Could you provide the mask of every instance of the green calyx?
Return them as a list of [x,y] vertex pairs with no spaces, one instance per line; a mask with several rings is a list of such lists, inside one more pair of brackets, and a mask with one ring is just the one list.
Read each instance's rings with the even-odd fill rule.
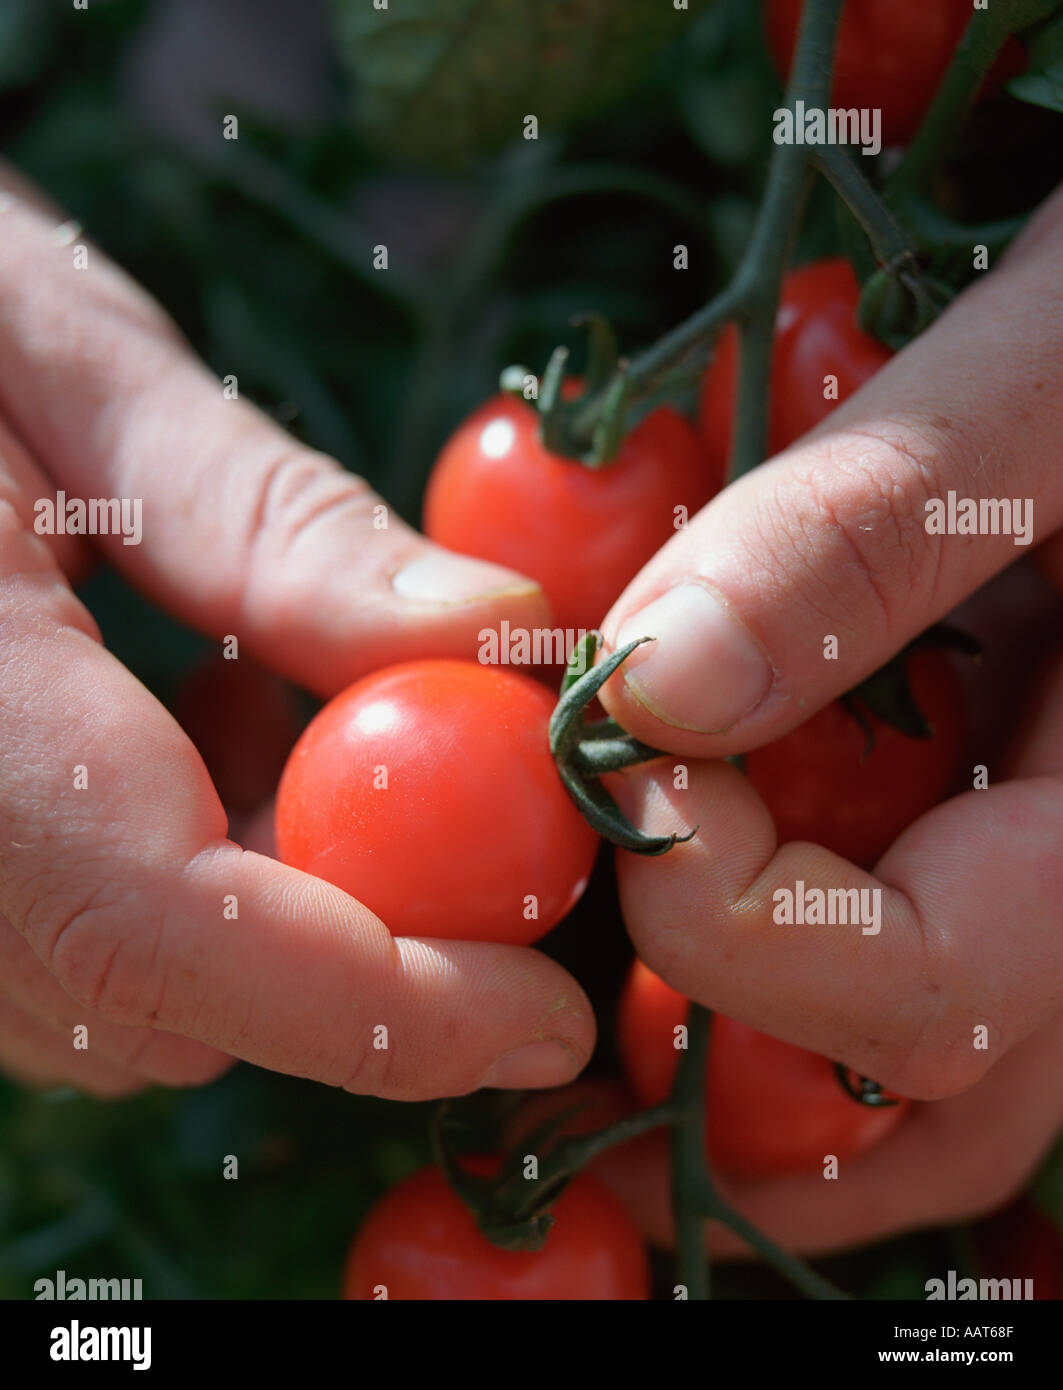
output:
[[551,1209],[572,1179],[592,1160],[607,1150],[673,1121],[674,1116],[670,1101],[629,1116],[592,1133],[564,1137],[563,1128],[586,1107],[580,1103],[555,1114],[524,1135],[504,1157],[496,1176],[484,1177],[467,1172],[446,1143],[446,1123],[462,1104],[448,1100],[438,1107],[430,1130],[434,1158],[453,1189],[471,1210],[483,1235],[499,1248],[532,1252],[542,1249],[553,1223]]
[[975,659],[980,655],[981,645],[967,634],[946,624],[935,624],[910,642],[888,662],[843,696],[842,703],[848,714],[858,723],[865,736],[864,758],[873,750],[875,739],[874,728],[867,716],[867,712],[904,735],[917,739],[930,739],[934,731],[922,712],[912,692],[907,672],[907,660],[911,653],[921,648],[931,647],[954,651]]
[[895,350],[899,350],[937,319],[954,296],[955,291],[948,285],[924,272],[914,257],[904,256],[899,261],[876,270],[863,287],[857,311],[857,320],[863,330]]
[[[608,321],[597,313],[588,313],[571,320],[573,327],[586,327],[590,339],[585,389],[577,397],[567,397],[563,389],[570,350],[562,345],[553,351],[539,385],[537,404],[543,446],[551,452],[596,469],[616,458],[626,432],[629,383],[619,358],[615,335]],[[500,377],[500,389],[525,399],[524,387],[529,375],[520,365],[506,368]]]
[[660,751],[636,740],[612,719],[586,722],[586,709],[608,679],[637,647],[652,638],[636,639],[594,666],[599,640],[597,633],[588,633],[573,652],[561,686],[560,698],[549,723],[550,748],[567,791],[589,824],[610,843],[633,852],[652,856],[665,853],[677,843],[692,839],[696,829],[685,835],[649,836],[630,823],[598,779],[603,775],[664,756]]

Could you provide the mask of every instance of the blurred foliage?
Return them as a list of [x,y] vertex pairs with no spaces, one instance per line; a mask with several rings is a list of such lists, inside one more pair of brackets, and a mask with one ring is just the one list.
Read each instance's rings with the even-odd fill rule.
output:
[[406,0],[380,8],[363,0],[333,0],[340,53],[355,74],[359,120],[367,138],[397,154],[428,163],[466,165],[482,153],[499,149],[516,136],[526,115],[533,114],[544,132],[592,114],[641,84],[661,45],[682,33],[691,13],[656,0],[544,0],[531,6],[524,0]]
[[[264,54],[263,100],[204,107],[204,139],[135,104],[130,76],[161,7],[144,0],[96,0],[83,12],[63,0],[0,0],[0,133],[4,154],[51,193],[106,251],[158,297],[217,375],[236,372],[242,392],[307,442],[360,471],[413,521],[433,454],[460,417],[492,390],[507,361],[541,368],[558,340],[583,350],[567,319],[590,308],[610,316],[626,351],[647,343],[701,305],[745,250],[770,145],[770,112],[780,93],[759,37],[758,7],[746,0],[693,1],[684,39],[657,51],[686,18],[658,0],[521,6],[514,0],[407,1],[385,20],[363,0],[343,6],[341,30],[355,74],[354,91],[324,83],[313,113],[297,123],[270,115],[270,84],[283,85],[289,64],[281,37]],[[34,1279],[55,1274],[143,1277],[148,1297],[332,1297],[349,1235],[373,1198],[426,1156],[425,1107],[388,1105],[241,1066],[211,1087],[102,1105],[67,1091],[37,1096],[0,1081],[0,1296],[29,1297]],[[82,590],[110,648],[166,700],[205,644],[133,593],[115,573],[101,569]],[[629,958],[606,859],[581,905],[545,943],[600,1003],[599,1070],[613,1067],[611,1006]],[[837,1282],[862,1297],[920,1297],[927,1274],[967,1266],[950,1232],[898,1240],[824,1266]],[[1037,130],[1006,111],[987,142],[950,172],[950,204],[1017,202],[1052,175],[1053,154],[1021,163],[1015,142],[1036,143]],[[794,252],[799,260],[840,249],[834,201],[820,186]],[[720,1272],[720,1297],[791,1297],[775,1277],[753,1266]],[[460,176],[419,172],[385,154],[385,146],[453,157],[456,144],[471,160]],[[529,110],[542,118],[540,139],[522,141],[518,121]],[[475,28],[475,44],[447,45],[455,17]],[[222,141],[221,116],[240,114],[240,140]],[[673,246],[690,246],[690,270],[673,271]],[[221,1178],[224,1154],[239,1157],[239,1181]],[[246,60],[240,43],[220,56],[236,72]],[[374,246],[389,247],[388,271],[372,270]],[[416,51],[401,27],[417,17]],[[317,7],[291,0],[308,25]],[[362,133],[347,115],[362,100]]]
[[1022,100],[1063,114],[1063,15],[1055,15],[1039,27],[1030,45],[1028,69],[1009,82],[1009,91]]

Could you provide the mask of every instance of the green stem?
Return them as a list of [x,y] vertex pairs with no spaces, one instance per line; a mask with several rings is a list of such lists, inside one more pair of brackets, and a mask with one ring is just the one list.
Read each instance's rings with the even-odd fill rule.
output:
[[709,1216],[729,1228],[760,1254],[762,1258],[786,1279],[812,1299],[822,1301],[847,1301],[849,1296],[818,1274],[801,1260],[780,1247],[714,1192]]
[[705,211],[700,201],[668,179],[606,162],[537,170],[532,178],[524,171],[504,183],[473,230],[453,273],[444,278],[425,318],[407,392],[407,404],[389,467],[389,498],[409,514],[422,487],[427,447],[433,437],[443,386],[457,350],[456,340],[481,286],[488,283],[511,240],[529,215],[552,203],[599,194],[625,194],[656,203],[696,228],[704,227]]
[[712,1014],[701,1006],[692,1003],[688,1018],[687,1048],[682,1055],[671,1097],[676,1116],[673,1127],[671,1143],[673,1171],[672,1203],[677,1245],[677,1281],[686,1287],[688,1300],[705,1301],[710,1297],[709,1263],[705,1243],[705,1223],[712,1196],[705,1160],[705,1127],[706,1067]]
[[737,280],[733,280],[724,290],[693,315],[640,353],[631,358],[624,371],[629,383],[628,404],[635,405],[652,395],[663,375],[684,366],[694,373],[707,365],[712,342],[718,332],[742,307],[742,298]]
[[730,1205],[718,1192],[705,1157],[706,1107],[706,1074],[712,1015],[709,1010],[692,1003],[688,1016],[687,1048],[682,1057],[670,1099],[674,1114],[672,1138],[673,1185],[672,1201],[677,1247],[677,1282],[686,1286],[690,1300],[706,1300],[709,1296],[709,1264],[705,1240],[706,1221],[716,1221],[728,1227],[801,1292],[815,1300],[845,1300],[847,1296],[794,1255],[784,1250]]
[[912,238],[863,174],[855,161],[843,147],[825,145],[817,148],[813,156],[813,163],[827,179],[862,227],[880,264],[888,266],[906,258],[914,259],[917,248]]
[[987,9],[974,11],[945,77],[919,130],[887,185],[887,197],[895,205],[912,193],[926,188],[940,166],[946,150],[952,145],[960,127],[984,80],[1008,36],[1035,23],[1053,12],[1059,0],[995,0]]
[[604,1129],[589,1135],[560,1140],[542,1160],[536,1182],[523,1184],[527,1194],[516,1211],[517,1218],[529,1216],[541,1203],[544,1189],[554,1189],[608,1149],[631,1141],[650,1131],[672,1123],[676,1112],[670,1099],[660,1105],[628,1116]]
[[[775,145],[764,195],[747,251],[736,276],[745,312],[742,317],[735,424],[729,474],[737,478],[759,464],[767,453],[771,366],[775,324],[782,279],[792,240],[809,188],[810,146],[796,143]],[[832,55],[843,0],[809,0],[804,8],[793,67],[786,94],[786,106],[796,109],[796,101],[803,100],[806,109],[829,107]]]

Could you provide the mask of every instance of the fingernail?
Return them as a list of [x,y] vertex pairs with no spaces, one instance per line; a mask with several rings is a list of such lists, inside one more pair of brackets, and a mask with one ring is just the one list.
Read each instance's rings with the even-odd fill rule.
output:
[[398,596],[417,602],[445,604],[463,604],[503,595],[534,594],[540,588],[534,581],[524,578],[505,568],[486,562],[461,556],[442,550],[429,550],[418,555],[393,576],[392,585]]
[[773,668],[748,631],[707,587],[685,582],[666,592],[623,623],[613,644],[616,649],[637,637],[650,636],[657,640],[637,649],[621,667],[629,692],[654,716],[670,726],[706,733],[722,732],[755,709],[769,691],[773,681]]
[[579,1069],[572,1052],[560,1041],[544,1041],[523,1045],[504,1054],[495,1061],[481,1082],[483,1086],[504,1089],[531,1089],[548,1088],[564,1084],[573,1079]]

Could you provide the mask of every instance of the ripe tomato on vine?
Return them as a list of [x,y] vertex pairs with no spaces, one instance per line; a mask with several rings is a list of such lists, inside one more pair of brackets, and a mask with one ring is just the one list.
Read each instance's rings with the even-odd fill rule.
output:
[[[901,1119],[907,1102],[882,1107],[866,1106],[848,1096],[839,1084],[834,1064],[828,1059],[769,1036],[729,1018],[714,1015],[706,1080],[706,1143],[713,1162],[721,1173],[737,1176],[766,1177],[817,1171],[829,1154],[843,1161],[882,1141]],[[648,1106],[662,1102],[670,1091],[680,1060],[675,1031],[686,1019],[690,1002],[637,960],[626,982],[618,1011],[618,1045],[630,1086],[640,1102]]]
[[454,550],[508,566],[539,581],[550,600],[556,625],[573,631],[594,629],[639,568],[674,534],[677,525],[701,508],[722,484],[722,471],[709,463],[689,422],[670,406],[657,409],[628,433],[615,459],[594,467],[549,451],[539,438],[539,416],[530,404],[501,393],[470,416],[443,447],[430,478],[424,504],[424,530],[433,540]]
[[[973,14],[972,0],[933,0],[933,4],[910,0],[849,0],[843,8],[834,58],[831,105],[842,108],[870,108],[882,111],[882,138],[886,145],[907,145],[917,132]],[[787,76],[791,67],[804,0],[767,0],[765,7],[765,31],[769,50],[781,75]],[[980,95],[987,96],[1023,69],[1026,54],[1017,39],[1009,38],[985,81]]]
[[548,748],[547,726],[555,701],[547,688],[509,669],[453,660],[422,660],[386,668],[360,680],[329,702],[305,730],[285,767],[276,798],[276,836],[280,859],[345,889],[381,917],[394,934],[531,944],[552,928],[579,898],[589,877],[598,841],[564,791]]
[[867,710],[863,715],[874,743],[868,750],[868,734],[842,701],[835,701],[784,736],[744,755],[745,773],[772,813],[781,843],[805,839],[820,844],[865,868],[871,868],[902,831],[946,797],[958,773],[964,737],[962,686],[946,652],[929,646],[909,653],[904,664],[914,701],[932,730],[929,739],[912,738]]
[[[861,290],[848,260],[832,258],[807,264],[789,273],[784,280],[776,322],[772,364],[768,442],[770,455],[782,451],[825,418],[835,406],[854,393],[891,358],[891,350],[861,330],[855,318]],[[717,468],[725,469],[730,450],[737,378],[738,336],[733,324],[722,333],[714,357],[702,380],[699,417],[702,436]],[[825,379],[836,378],[836,389],[828,394]]]
[[[553,1222],[541,1251],[517,1251],[498,1248],[478,1229],[473,1215],[437,1168],[426,1168],[389,1191],[370,1212],[350,1247],[342,1283],[345,1299],[529,1301],[647,1300],[650,1294],[648,1260],[640,1236],[618,1200],[597,1179],[581,1173],[570,1182],[552,1208]],[[482,1156],[461,1162],[469,1171],[485,1174],[497,1167],[497,1160]]]

